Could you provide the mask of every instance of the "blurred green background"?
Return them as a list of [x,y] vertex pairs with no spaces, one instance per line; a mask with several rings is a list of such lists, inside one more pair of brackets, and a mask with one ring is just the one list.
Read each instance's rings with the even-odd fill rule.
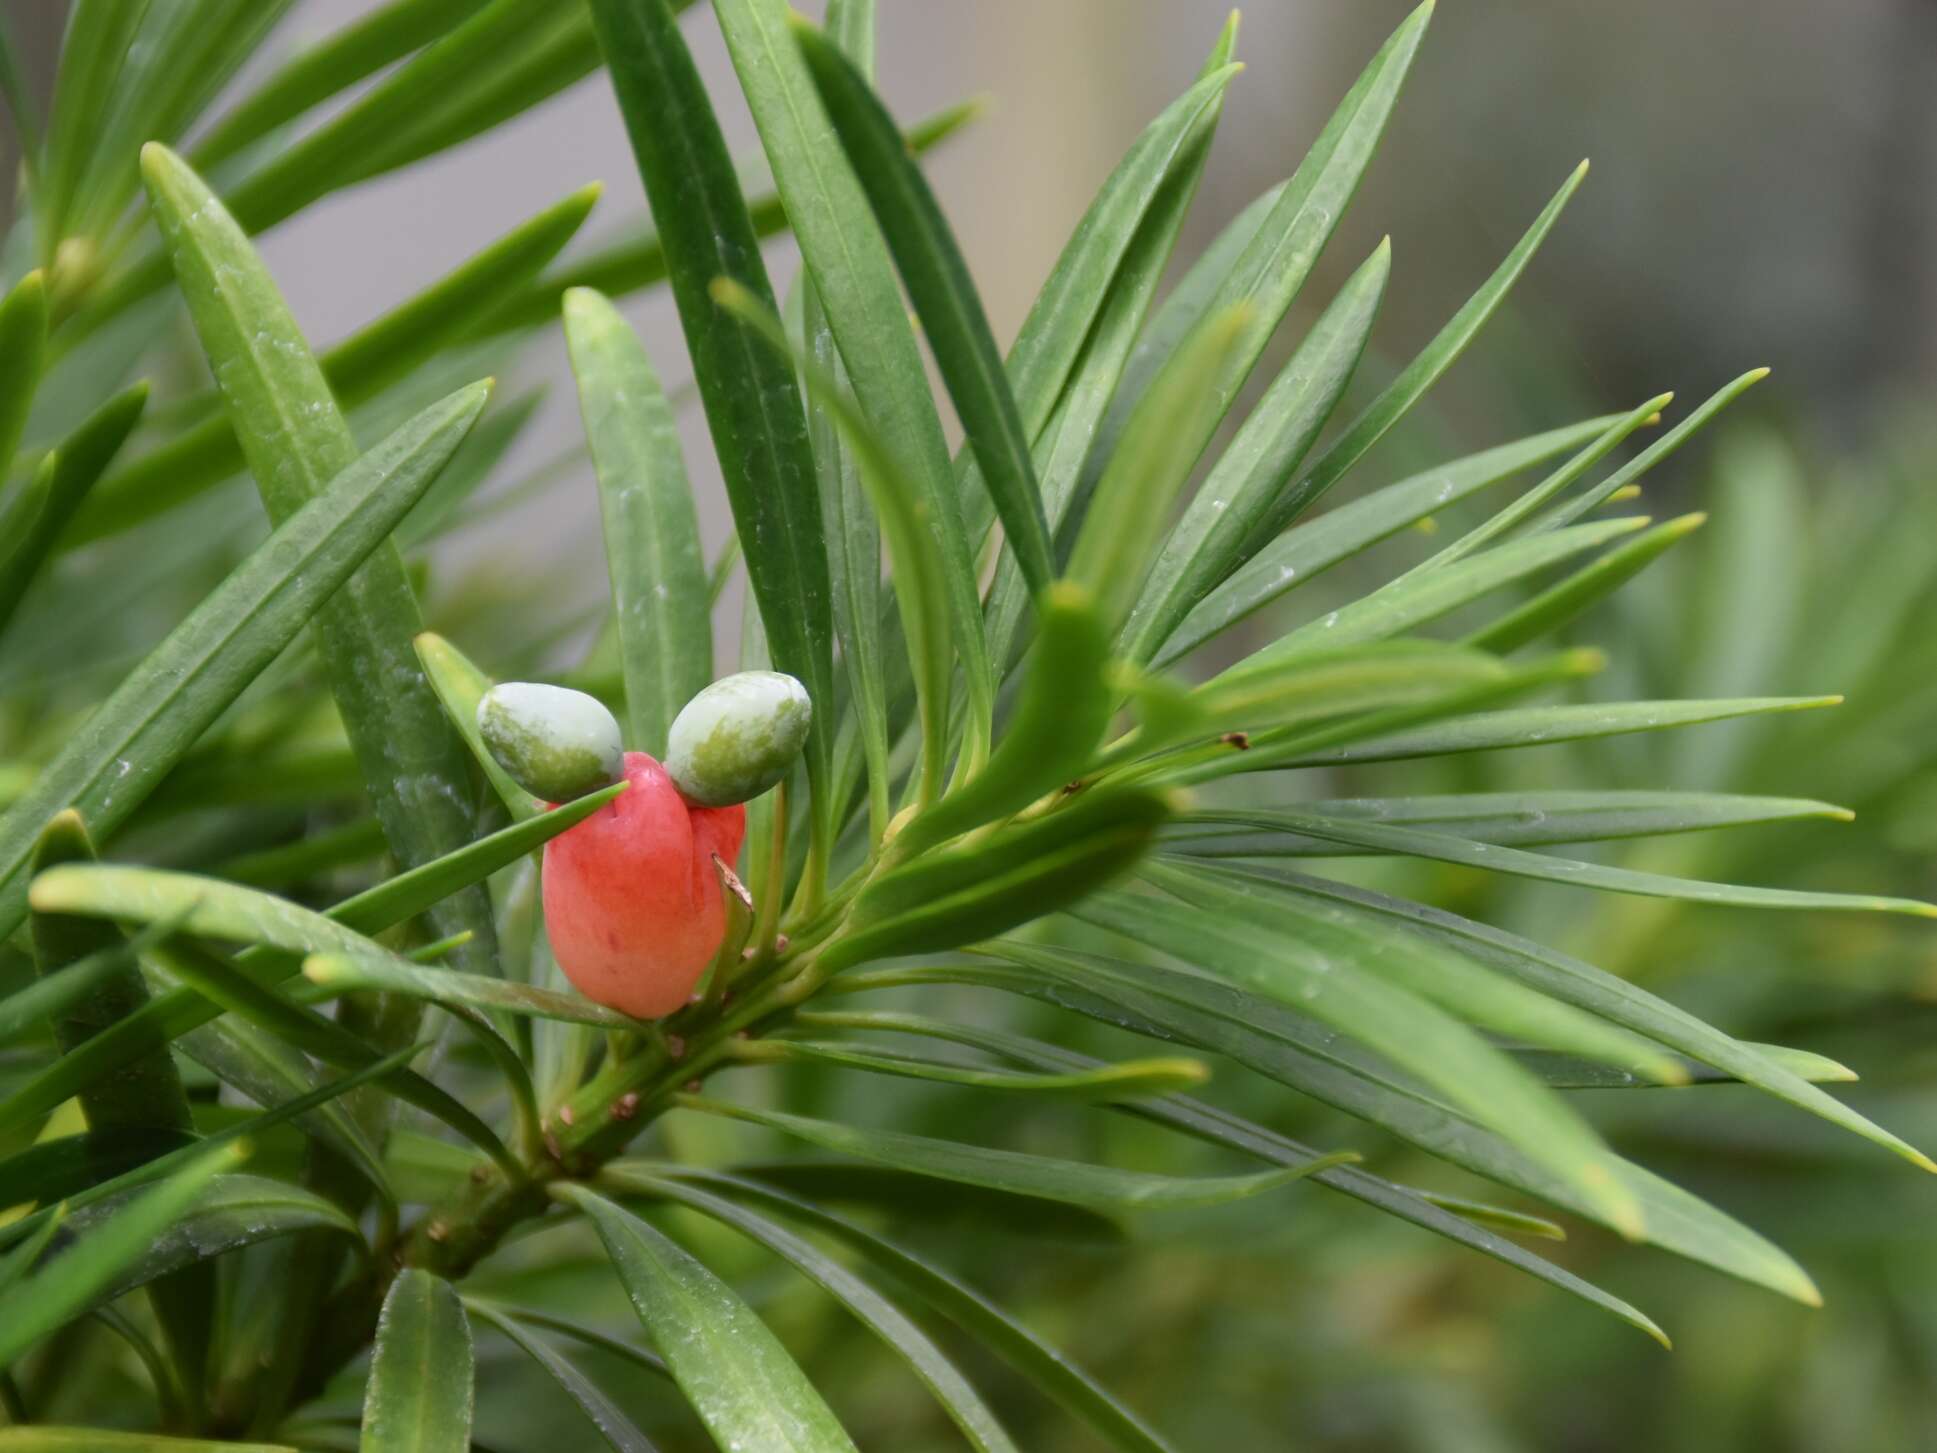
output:
[[[1655,739],[1509,753],[1382,773],[1380,791],[1648,783],[1820,797],[1855,808],[1857,819],[1611,850],[1610,860],[1750,883],[1937,894],[1937,0],[1445,1],[1371,178],[1306,296],[1322,300],[1385,232],[1395,239],[1395,278],[1360,391],[1432,334],[1583,155],[1593,175],[1513,299],[1414,424],[1362,469],[1363,482],[1675,387],[1689,400],[1755,363],[1776,373],[1731,420],[1649,481],[1654,514],[1710,510],[1707,528],[1574,632],[1613,654],[1608,695],[1846,692],[1840,711]],[[1576,1301],[1339,1199],[1308,1193],[1139,1229],[1136,1243],[1073,1227],[1041,1245],[936,1206],[914,1218],[972,1280],[1022,1312],[1189,1447],[1481,1453],[1485,1450],[1919,1450],[1937,1445],[1937,1184],[1737,1087],[1588,1096],[1616,1143],[1792,1249],[1822,1284],[1828,1306],[1816,1312],[1587,1231],[1551,1254],[1651,1312],[1678,1341],[1672,1355]],[[1130,138],[1188,79],[1226,11],[1211,0],[882,0],[881,88],[906,118],[988,91],[988,115],[935,157],[930,170],[1006,338],[1092,192]],[[1937,1146],[1937,936],[1901,919],[1767,915],[1609,898],[1415,864],[1405,890],[1538,935],[1643,982],[1742,1037],[1812,1048],[1859,1071],[1858,1107],[1927,1149]],[[643,208],[607,86],[597,78],[453,155],[336,197],[266,237],[264,250],[311,337],[326,343],[416,290],[465,252],[589,178],[609,183],[594,232]],[[1245,13],[1239,79],[1182,254],[1294,165],[1345,85],[1412,0],[1266,0]],[[908,1451],[956,1446],[940,1415],[857,1327],[778,1276],[765,1307],[867,1447],[871,1428],[929,1429]],[[463,588],[507,593],[540,571],[591,601],[603,591],[589,472],[467,538]],[[1383,1172],[1458,1194],[1448,1171],[1258,1086],[1247,1113],[1321,1144],[1359,1145]],[[557,456],[578,431],[556,339],[529,354],[513,386],[550,389],[503,475]],[[1046,1112],[1042,1125],[1002,1126],[1007,1143],[1136,1162],[1138,1125]],[[553,1394],[494,1403],[481,1407],[511,1444],[574,1448],[583,1428]],[[17,0],[7,15],[42,95],[65,6]],[[686,23],[739,149],[754,142],[710,20]],[[1062,1453],[1092,1446],[1007,1386],[1022,1446]],[[670,301],[660,292],[630,306],[675,385],[683,374]],[[366,0],[298,6],[275,55],[370,8]],[[877,1091],[803,1075],[788,1092],[797,1105]],[[1015,1112],[955,1095],[928,1108],[967,1137],[966,1116]],[[964,1365],[1002,1399],[1006,1373],[962,1347]],[[689,460],[704,468],[703,423],[688,409]],[[1300,788],[1333,797],[1357,790],[1350,774]],[[777,283],[794,271],[783,242],[772,247]]]

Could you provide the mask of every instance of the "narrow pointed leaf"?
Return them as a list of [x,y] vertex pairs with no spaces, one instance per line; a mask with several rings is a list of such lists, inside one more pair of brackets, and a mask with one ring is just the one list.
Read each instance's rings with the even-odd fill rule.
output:
[[[238,966],[270,984],[296,972],[302,954],[318,951],[365,951],[356,934],[373,934],[412,918],[455,888],[481,882],[493,872],[510,865],[605,804],[620,788],[615,786],[504,829],[419,868],[403,872],[329,909],[322,919],[352,932],[351,938],[320,942],[301,936],[306,919],[276,925],[282,907],[304,912],[280,899],[260,894],[247,916],[237,913],[235,937],[273,943],[286,936],[293,946],[280,954],[274,949],[253,947],[237,957]],[[145,1046],[176,1038],[217,1015],[217,1007],[185,987],[160,996],[132,1017],[23,1082],[0,1107],[0,1127],[18,1125],[53,1108]],[[191,880],[186,899],[200,903],[203,887],[215,880]],[[175,915],[164,913],[156,922],[173,923]]]
[[572,993],[551,990],[497,978],[420,965],[390,956],[367,952],[358,956],[335,953],[310,956],[303,965],[304,976],[333,995],[360,989],[378,989],[427,999],[440,1003],[623,1030],[638,1030],[639,1022]]
[[[1031,588],[1040,592],[1055,572],[1050,540],[1029,451],[1029,442],[979,298],[951,232],[921,172],[903,147],[900,132],[863,77],[825,36],[803,23],[794,23],[793,36],[815,88],[885,238],[974,451],[981,473]],[[851,370],[856,362],[843,343]]]
[[1162,663],[1173,661],[1309,580],[1385,538],[1523,470],[1596,437],[1613,421],[1606,416],[1496,447],[1395,483],[1330,511],[1275,538],[1193,608],[1168,637],[1157,658]]
[[1487,626],[1468,635],[1466,643],[1485,650],[1507,653],[1566,624],[1614,591],[1703,524],[1707,517],[1697,512],[1644,531]]
[[1885,896],[1788,890],[1708,882],[1528,852],[1512,847],[1471,841],[1445,833],[1401,826],[1327,819],[1293,811],[1282,819],[1284,825],[1297,833],[1382,853],[1415,856],[1603,891],[1735,906],[1788,909],[1832,909],[1889,912],[1937,919],[1937,904]]
[[409,1266],[400,1272],[386,1295],[377,1325],[362,1420],[362,1453],[469,1453],[475,1394],[474,1355],[470,1328],[458,1295],[450,1283],[426,1271]]
[[850,1453],[854,1446],[808,1379],[767,1327],[735,1292],[697,1260],[647,1224],[601,1196],[574,1185],[564,1185],[557,1195],[591,1219],[641,1320],[678,1383],[718,1445],[782,1453]]
[[0,820],[0,931],[11,931],[25,911],[25,863],[34,838],[47,819],[63,807],[76,807],[93,830],[106,837],[129,815],[253,678],[274,659],[402,517],[455,449],[484,402],[485,388],[475,385],[422,412],[337,476],[314,502],[295,513],[132,672]]
[[988,1453],[1014,1453],[1016,1446],[969,1382],[917,1324],[861,1277],[802,1238],[768,1218],[727,1199],[681,1181],[636,1174],[607,1177],[626,1190],[639,1190],[677,1202],[742,1233],[791,1265],[844,1306],[904,1360],[928,1388],[971,1445]]
[[518,1320],[501,1312],[494,1304],[468,1299],[464,1305],[521,1349],[544,1369],[590,1420],[602,1439],[618,1453],[655,1453],[655,1447],[608,1397],[569,1361],[519,1324]]
[[1105,1211],[1213,1206],[1272,1190],[1337,1161],[1330,1158],[1257,1174],[1184,1177],[1144,1173],[803,1116],[681,1095],[675,1099],[681,1106],[768,1127],[843,1155],[941,1179]]
[[663,758],[668,728],[680,708],[712,680],[712,632],[697,515],[670,409],[656,372],[632,329],[602,295],[577,288],[564,296],[565,331],[597,478],[625,690],[627,738],[636,749]]
[[[356,443],[300,331],[247,237],[202,180],[168,149],[150,142],[141,155],[151,201],[195,325],[268,513],[279,524],[307,504],[334,474],[355,462]],[[316,615],[317,636],[339,711],[387,838],[404,866],[418,866],[460,845],[470,837],[469,756],[436,699],[411,646],[422,625],[419,607],[395,543],[384,542]],[[482,965],[494,952],[494,931],[487,894],[470,888],[437,905],[429,913],[438,937],[472,934],[460,957]]]
[[[1297,503],[1288,490],[1295,470],[1315,442],[1352,377],[1369,338],[1390,270],[1390,244],[1383,241],[1334,298],[1221,456],[1170,535],[1139,597],[1125,634],[1125,655],[1135,662],[1147,662],[1194,606],[1249,558],[1257,541],[1277,536],[1292,517]],[[1122,447],[1132,447],[1135,435],[1126,429]]]
[[44,363],[48,322],[48,309],[43,274],[38,270],[27,273],[0,302],[0,484],[22,439]]

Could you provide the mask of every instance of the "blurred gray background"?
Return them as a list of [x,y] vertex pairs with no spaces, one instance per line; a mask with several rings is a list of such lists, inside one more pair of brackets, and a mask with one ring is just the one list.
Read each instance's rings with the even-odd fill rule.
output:
[[[1306,316],[1386,232],[1396,257],[1372,363],[1405,358],[1489,270],[1582,156],[1593,172],[1504,314],[1433,398],[1437,411],[1479,442],[1675,387],[1686,403],[1753,364],[1777,370],[1759,399],[1843,443],[1858,444],[1883,413],[1927,402],[1937,370],[1937,0],[1444,0],[1366,187],[1300,305]],[[904,121],[974,93],[992,96],[987,115],[933,158],[930,171],[1006,342],[1094,189],[1144,122],[1187,85],[1228,10],[1221,0],[881,0],[880,87]],[[403,298],[480,245],[590,178],[608,184],[589,236],[639,214],[644,202],[606,81],[600,76],[448,157],[334,197],[264,238],[264,250],[311,337],[327,343]],[[1411,0],[1265,0],[1244,13],[1238,77],[1183,253],[1187,256],[1248,199],[1289,172],[1363,62],[1411,7]],[[527,512],[498,547],[577,553],[596,529],[590,489]],[[684,22],[738,151],[755,145],[714,23],[702,4]],[[568,445],[577,425],[561,348],[549,339],[524,367],[552,387],[527,459]],[[65,3],[13,0],[9,18],[31,85],[43,93]],[[371,8],[373,0],[310,0],[295,7],[271,48],[279,55]],[[663,291],[629,306],[671,383],[685,374],[676,321]],[[704,477],[704,428],[689,410],[689,454]],[[785,243],[769,250],[780,289],[795,267]]]

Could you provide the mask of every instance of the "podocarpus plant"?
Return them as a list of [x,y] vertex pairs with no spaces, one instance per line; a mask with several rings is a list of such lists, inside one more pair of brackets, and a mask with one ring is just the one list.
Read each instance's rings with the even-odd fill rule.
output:
[[[600,1348],[691,1407],[662,1436],[752,1450],[849,1448],[840,1420],[730,1279],[726,1227],[802,1273],[897,1352],[973,1447],[1018,1445],[912,1306],[953,1324],[1113,1447],[1169,1447],[1131,1407],[870,1211],[952,1199],[1038,1227],[1331,1189],[1518,1268],[1658,1336],[1645,1314],[1519,1245],[1540,1217],[1411,1188],[1186,1091],[1252,1075],[1363,1121],[1367,1155],[1391,1136],[1577,1217],[1806,1301],[1808,1274],[1744,1225],[1616,1154],[1557,1090],[1599,1078],[1746,1082],[1929,1168],[1922,1154],[1817,1089],[1840,1065],[1731,1037],[1629,982],[1501,928],[1277,860],[1394,856],[1456,863],[1580,888],[1781,909],[1931,912],[1914,902],[1688,880],[1536,851],[1551,845],[1835,814],[1813,801],[1627,789],[1343,800],[1323,795],[1330,766],[1677,728],[1824,703],[1820,698],[1546,702],[1601,658],[1537,645],[1690,531],[1606,512],[1759,375],[1738,378],[1618,468],[1599,469],[1668,398],[1481,452],[1315,512],[1477,334],[1557,219],[1584,167],[1428,347],[1357,411],[1342,409],[1388,278],[1382,243],[1330,301],[1225,449],[1210,444],[1351,200],[1427,28],[1422,6],[1368,64],[1296,173],[1240,214],[1154,305],[1237,67],[1229,26],[1196,81],[1134,143],[1091,205],[1004,359],[909,145],[871,92],[872,5],[835,0],[820,31],[766,0],[714,4],[775,188],[749,205],[667,0],[399,0],[286,64],[179,156],[171,149],[286,5],[77,1],[43,145],[12,85],[32,161],[14,262],[39,261],[0,308],[0,446],[15,448],[0,584],[12,801],[0,823],[7,1040],[0,1282],[1,1447],[121,1446],[122,1433],[53,1430],[54,1421],[323,1447],[470,1447],[477,1345],[502,1338],[574,1399],[613,1447],[648,1444],[556,1340]],[[476,708],[492,682],[447,636],[507,677],[547,675],[543,582],[524,583],[522,638],[488,610],[423,634],[424,546],[481,512],[468,501],[521,421],[458,379],[562,311],[603,518],[613,597],[606,631],[569,680],[610,700],[632,749],[661,757],[675,713],[714,678],[710,610],[737,557],[706,565],[667,398],[644,348],[603,295],[669,281],[733,513],[749,593],[740,662],[803,682],[814,723],[797,770],[748,807],[745,861],[720,867],[725,940],[691,1003],[648,1023],[571,993],[549,961],[532,854],[629,790],[615,784],[545,811],[482,746]],[[592,202],[581,192],[335,348],[313,355],[248,240],[323,195],[456,144],[593,70],[604,57],[658,228],[547,271]],[[1159,1173],[898,1128],[893,1101],[862,1118],[803,1115],[786,1088],[855,1074],[897,1077],[947,1094],[1077,1099],[1151,1123]],[[1550,472],[1381,587],[1208,669],[1234,628],[1320,573],[1539,466]],[[217,388],[160,407],[124,464],[145,394],[89,397],[172,303],[172,276]],[[645,1334],[615,1338],[548,1283],[531,1231],[600,1245]],[[1107,1061],[961,1013],[962,990],[1030,999],[1157,1046]],[[175,587],[227,572],[152,650],[97,607],[115,581]],[[804,280],[781,320],[756,243],[785,224],[801,249]],[[908,304],[967,437],[951,459]],[[293,141],[283,128],[395,60],[402,64]],[[125,1342],[153,1390],[134,1402],[106,1337]],[[227,553],[264,511],[275,529],[230,567]],[[221,481],[251,474],[261,511]]]

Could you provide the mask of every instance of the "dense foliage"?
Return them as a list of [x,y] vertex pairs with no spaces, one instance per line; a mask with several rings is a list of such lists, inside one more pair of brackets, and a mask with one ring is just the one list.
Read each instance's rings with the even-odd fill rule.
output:
[[[1227,439],[1223,428],[1368,168],[1432,16],[1424,4],[1368,63],[1294,174],[1240,213],[1158,299],[1233,81],[1236,22],[1094,198],[1005,358],[917,160],[965,111],[901,132],[873,92],[872,0],[832,0],[820,29],[771,0],[714,0],[764,157],[734,163],[668,0],[395,0],[226,98],[290,0],[76,1],[47,121],[8,79],[30,160],[0,308],[0,792],[0,1204],[0,1447],[453,1449],[600,1438],[616,1448],[844,1449],[861,1418],[904,1447],[919,1416],[817,1391],[811,1332],[768,1273],[792,1267],[895,1353],[971,1447],[1042,1447],[1072,1424],[1118,1449],[1173,1447],[1140,1411],[963,1275],[937,1225],[1034,1247],[1107,1243],[1126,1227],[1249,1227],[1325,1187],[1666,1340],[1645,1312],[1523,1244],[1561,1233],[1545,1208],[1808,1303],[1811,1275],[1773,1241],[1612,1148],[1568,1091],[1740,1082],[1929,1170],[1924,1155],[1818,1087],[1850,1073],[1819,1054],[1733,1037],[1628,975],[1671,910],[1933,914],[1917,900],[1723,881],[1796,864],[1711,854],[1685,834],[1846,816],[1747,769],[1759,725],[1836,698],[1756,695],[1792,632],[1778,614],[1730,609],[1731,572],[1757,572],[1799,526],[1730,493],[1762,528],[1621,632],[1608,692],[1588,612],[1703,523],[1621,515],[1641,480],[1762,375],[1744,373],[1618,464],[1624,446],[1665,422],[1666,394],[1330,500],[1496,311],[1586,174],[1584,164],[1420,355],[1348,407],[1392,265],[1383,243],[1349,276]],[[717,676],[712,616],[738,573],[748,586],[738,666],[789,672],[812,696],[813,728],[794,774],[749,805],[744,861],[720,866],[727,939],[690,1005],[648,1024],[573,994],[549,956],[535,854],[624,788],[548,808],[510,780],[480,741],[476,708],[495,677],[562,679],[609,702],[632,749],[661,755],[678,709]],[[578,191],[330,349],[311,351],[249,239],[330,194],[459,145],[605,66],[656,219],[597,251],[565,252],[597,195]],[[535,575],[491,595],[444,584],[441,545],[513,496],[597,487],[612,607],[588,651]],[[661,376],[611,297],[669,284],[737,531],[709,563]],[[532,407],[473,380],[562,322],[592,465],[495,480]],[[1446,869],[1532,884],[1573,917],[1535,938],[1506,899],[1445,900]],[[1794,689],[1837,689],[1888,633],[1853,618]],[[1455,1168],[1499,1187],[1500,1205],[1396,1180],[1410,1166]],[[786,229],[801,252],[801,283],[781,306],[759,240]],[[186,310],[209,385],[181,387],[168,338]],[[523,1389],[542,1386],[586,1421],[534,1434]],[[1521,780],[1497,763],[1560,742],[1573,773]],[[1899,620],[1925,581],[1908,561],[1872,607]],[[1644,860],[1545,849],[1662,837]],[[1307,1102],[1333,1109],[1310,1145],[1280,1128]],[[952,456],[928,363],[966,436]],[[152,405],[131,358],[177,387]],[[1394,568],[1421,525],[1438,548]]]

